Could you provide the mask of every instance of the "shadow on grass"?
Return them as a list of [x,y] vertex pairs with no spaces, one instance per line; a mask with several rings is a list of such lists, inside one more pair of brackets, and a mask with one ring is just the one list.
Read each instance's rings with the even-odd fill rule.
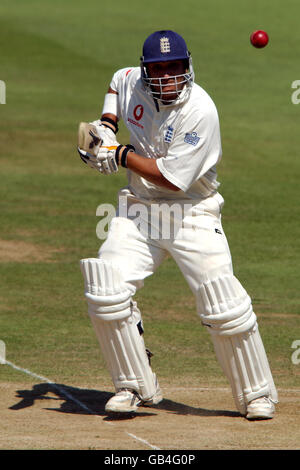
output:
[[163,399],[162,402],[155,406],[146,406],[140,407],[138,412],[134,414],[122,416],[108,417],[105,411],[105,403],[114,395],[109,392],[88,389],[84,389],[53,383],[41,383],[33,386],[31,390],[17,390],[16,397],[21,400],[9,408],[12,410],[21,410],[33,406],[38,400],[42,400],[47,404],[55,403],[57,401],[64,401],[57,407],[47,407],[44,409],[66,413],[83,414],[105,416],[105,420],[120,419],[123,417],[126,419],[134,417],[151,416],[156,415],[155,411],[162,410],[176,414],[185,415],[211,416],[214,417],[220,416],[235,417],[240,417],[240,413],[232,411],[197,408],[167,399]]

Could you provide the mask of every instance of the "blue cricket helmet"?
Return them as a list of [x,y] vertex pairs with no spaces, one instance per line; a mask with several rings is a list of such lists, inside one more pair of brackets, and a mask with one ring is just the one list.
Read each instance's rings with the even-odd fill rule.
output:
[[[152,33],[145,41],[143,47],[143,54],[141,58],[141,77],[146,93],[153,97],[156,107],[159,101],[162,106],[172,106],[183,103],[189,98],[194,81],[194,74],[191,55],[188,49],[185,41],[182,36],[175,32],[170,30],[163,30]],[[168,93],[163,90],[167,85],[163,77],[157,77],[153,78],[148,75],[147,64],[158,62],[177,61],[175,60],[181,60],[186,62],[186,67],[187,71],[183,74],[172,76],[176,89],[176,99],[168,100]],[[169,93],[173,99],[174,92]],[[159,82],[159,89],[156,83]]]
[[173,31],[169,30],[164,30],[155,32],[148,37],[145,41],[143,47],[143,55],[142,59],[144,64],[155,62],[190,59],[190,55],[185,40],[177,33]]

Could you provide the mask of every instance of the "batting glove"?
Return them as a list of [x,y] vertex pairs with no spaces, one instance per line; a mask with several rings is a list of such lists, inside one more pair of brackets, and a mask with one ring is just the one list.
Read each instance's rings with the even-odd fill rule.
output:
[[[78,145],[77,147],[79,155],[83,162],[92,168],[105,173],[109,172],[109,170],[104,161],[105,167],[102,167],[101,161],[97,157],[100,148],[105,148],[106,150],[115,149],[120,145],[116,140],[115,134],[112,129],[101,124],[101,120],[94,123],[86,123],[84,122],[80,123],[78,131]],[[113,163],[108,167],[112,170],[110,172],[114,172],[118,170]]]
[[108,147],[108,148],[104,146],[100,147],[99,151],[97,155],[97,159],[99,164],[99,171],[102,173],[107,175],[118,171],[118,166],[120,165],[125,168],[127,168],[127,156],[129,152],[134,152],[135,148],[131,145],[118,145],[116,148],[112,147]]
[[[114,164],[114,160],[115,159],[111,158],[111,155],[107,155],[107,159],[103,160],[103,158],[94,155],[77,147],[78,152],[81,159],[81,160],[91,168],[100,172],[104,174],[109,174],[118,171],[118,167]],[[108,152],[108,148],[101,147],[102,151],[106,153]]]

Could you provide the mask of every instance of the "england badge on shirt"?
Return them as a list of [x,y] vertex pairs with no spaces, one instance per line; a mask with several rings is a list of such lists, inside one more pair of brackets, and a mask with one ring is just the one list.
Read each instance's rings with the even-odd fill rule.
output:
[[192,145],[195,146],[197,145],[200,139],[200,138],[197,134],[197,132],[194,132],[190,133],[186,133],[185,137],[184,138],[184,142]]
[[174,129],[173,127],[169,126],[168,127],[165,133],[164,140],[165,142],[170,143],[171,143],[173,137]]

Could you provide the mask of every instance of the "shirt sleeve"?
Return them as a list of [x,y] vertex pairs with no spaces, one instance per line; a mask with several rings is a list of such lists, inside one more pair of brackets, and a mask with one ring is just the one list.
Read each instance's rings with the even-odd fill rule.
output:
[[121,107],[120,103],[125,92],[125,84],[126,80],[125,80],[129,74],[133,69],[133,67],[126,67],[115,72],[110,83],[110,88],[116,92],[117,92],[118,96],[117,107],[117,116],[120,120],[121,116]]
[[196,112],[190,113],[190,117],[184,121],[176,133],[173,142],[170,144],[167,155],[156,160],[158,168],[165,178],[183,191],[187,191],[193,183],[206,173],[211,168],[218,162],[222,154],[220,132],[218,115],[216,109],[212,108],[204,113]]
[[120,80],[121,82],[122,74],[122,69],[114,73],[114,74],[111,81],[110,86],[114,91],[119,92]]

